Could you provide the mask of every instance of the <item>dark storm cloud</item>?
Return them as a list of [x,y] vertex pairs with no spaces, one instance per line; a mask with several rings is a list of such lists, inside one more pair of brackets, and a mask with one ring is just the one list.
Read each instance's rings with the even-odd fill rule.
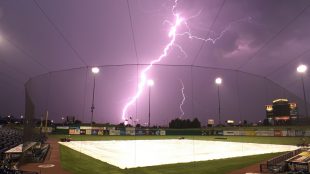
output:
[[[129,0],[129,5],[125,0],[61,1],[22,1],[0,1],[0,74],[1,88],[0,113],[23,112],[24,95],[18,91],[23,88],[23,83],[32,78],[27,85],[36,104],[36,115],[40,116],[46,109],[50,110],[51,116],[59,120],[61,115],[75,115],[83,121],[89,121],[92,83],[92,75],[86,67],[95,65],[103,66],[97,82],[95,121],[120,123],[120,115],[123,106],[134,93],[137,87],[137,76],[144,66],[115,66],[109,67],[105,65],[117,65],[143,63],[145,64],[158,57],[169,40],[168,33],[170,27],[164,20],[174,21],[171,9],[175,1],[163,0]],[[170,51],[168,57],[151,71],[149,76],[155,80],[152,97],[153,121],[157,124],[166,124],[171,119],[179,116],[180,88],[179,79],[183,80],[185,85],[186,101],[184,105],[185,116],[189,118],[198,117],[204,122],[209,118],[216,118],[217,112],[216,86],[214,84],[214,77],[221,76],[224,82],[222,87],[223,119],[246,119],[256,120],[264,118],[264,105],[276,97],[284,97],[301,102],[301,96],[296,67],[299,63],[310,64],[309,55],[306,51],[310,49],[310,25],[308,21],[310,17],[309,0],[275,0],[271,1],[253,0],[179,0],[175,12],[186,17],[194,16],[188,23],[194,35],[205,38],[218,36],[223,30],[228,29],[216,43],[207,42],[201,49],[202,40],[189,39],[185,36],[177,38],[177,44],[186,51],[186,57],[177,46]],[[145,91],[135,105],[130,108],[130,114],[142,122],[146,121],[148,99]],[[306,78],[306,88],[309,89],[310,83]],[[254,98],[255,105],[247,104]],[[179,29],[185,31],[186,27]],[[61,70],[69,71],[53,72]]]
[[[271,1],[267,3],[264,1],[240,1],[244,3],[236,3],[232,6],[227,5],[227,7],[223,9],[222,18],[226,18],[225,14],[235,16],[235,20],[239,21],[234,23],[233,24],[231,29],[232,30],[225,35],[236,35],[239,37],[234,37],[234,40],[228,40],[229,36],[224,37],[218,44],[219,50],[226,46],[224,45],[229,45],[235,48],[235,50],[224,50],[223,54],[228,54],[234,52],[241,51],[239,48],[243,46],[249,49],[257,49],[263,46],[269,38],[270,38],[285,26],[285,24],[300,12],[303,7],[310,3],[306,1],[300,1],[296,2],[290,1],[281,1],[281,3],[278,1]],[[237,8],[241,8],[242,14],[236,15],[230,11],[237,12]],[[219,22],[218,26],[228,25],[230,22],[223,23]],[[290,35],[288,36],[295,37],[294,35]],[[214,27],[219,29],[221,27]],[[221,16],[219,20],[221,22]],[[246,52],[249,50],[243,50]]]

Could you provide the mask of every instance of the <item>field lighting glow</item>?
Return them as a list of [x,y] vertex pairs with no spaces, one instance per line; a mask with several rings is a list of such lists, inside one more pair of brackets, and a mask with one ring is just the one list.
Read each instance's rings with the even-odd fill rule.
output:
[[98,67],[93,67],[92,70],[93,75],[94,74],[98,74],[100,70]]
[[301,73],[305,73],[307,70],[307,66],[302,64],[297,67],[297,72]]
[[215,79],[215,83],[219,85],[222,84],[222,79],[219,77]]

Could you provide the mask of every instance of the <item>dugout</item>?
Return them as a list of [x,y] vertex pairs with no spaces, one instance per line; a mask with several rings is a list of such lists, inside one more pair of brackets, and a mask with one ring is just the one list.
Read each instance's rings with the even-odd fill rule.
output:
[[8,150],[4,153],[5,155],[5,161],[9,161],[10,162],[12,166],[14,166],[18,164],[21,158],[27,156],[27,154],[31,153],[35,147],[36,143],[34,142],[30,142],[26,144],[21,144],[12,148]]
[[310,171],[310,151],[308,150],[303,152],[302,152],[295,156],[286,160],[286,164],[287,164],[288,171],[295,172],[302,172],[309,173]]

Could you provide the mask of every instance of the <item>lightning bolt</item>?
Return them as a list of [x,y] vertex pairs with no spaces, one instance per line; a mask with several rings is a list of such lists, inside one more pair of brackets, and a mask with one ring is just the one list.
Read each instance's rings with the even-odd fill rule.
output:
[[[180,45],[179,45],[175,43],[177,36],[186,36],[190,39],[195,39],[200,40],[206,42],[210,42],[214,44],[217,40],[221,38],[224,33],[229,29],[228,27],[223,30],[217,37],[213,38],[204,38],[193,35],[187,21],[199,15],[201,13],[200,12],[194,16],[192,16],[186,19],[180,16],[180,14],[176,12],[176,9],[178,4],[178,0],[174,0],[174,4],[172,7],[172,13],[174,17],[174,22],[171,22],[167,20],[164,21],[164,23],[168,23],[171,26],[167,36],[171,39],[170,40],[166,46],[165,46],[161,55],[157,58],[151,61],[146,68],[141,71],[139,78],[138,88],[134,96],[127,102],[123,108],[122,113],[122,120],[126,120],[127,118],[126,117],[128,109],[131,105],[133,105],[143,92],[147,84],[146,84],[148,79],[147,74],[152,68],[154,64],[161,62],[165,57],[167,57],[169,51],[174,47],[178,48],[185,56],[187,56],[185,52]],[[185,26],[185,31],[180,33],[177,32],[179,28],[181,25]],[[181,107],[180,108],[183,115],[184,113]]]
[[181,112],[180,119],[184,116],[184,112],[182,107],[186,99],[184,92],[185,87],[184,86],[183,82],[180,78],[180,82],[182,86],[181,91],[183,99],[182,100],[179,106]]

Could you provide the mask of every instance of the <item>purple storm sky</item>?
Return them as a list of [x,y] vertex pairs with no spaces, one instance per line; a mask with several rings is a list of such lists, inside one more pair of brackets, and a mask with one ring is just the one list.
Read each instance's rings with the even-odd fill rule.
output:
[[[93,81],[92,66],[100,66],[100,73],[96,75],[96,87],[94,121],[117,123],[122,122],[121,117],[123,107],[136,92],[140,73],[150,62],[160,56],[170,39],[168,35],[171,26],[165,20],[174,21],[173,9],[174,0],[61,0],[46,1],[42,0],[1,0],[0,8],[0,115],[6,116],[10,113],[17,115],[24,113],[25,97],[25,85],[35,103],[35,115],[39,118],[45,110],[49,110],[50,118],[60,122],[63,115],[74,115],[84,122],[89,122]],[[182,101],[182,87],[180,80],[184,82],[184,92],[186,99],[183,106],[184,114],[183,118],[192,118],[197,117],[205,124],[209,118],[217,120],[218,111],[217,88],[214,81],[217,76],[224,80],[220,88],[222,120],[232,119],[237,121],[242,120],[257,121],[265,118],[264,106],[276,98],[285,98],[298,103],[301,113],[304,114],[304,107],[301,80],[301,75],[296,72],[296,67],[300,64],[310,65],[310,0],[276,0],[272,1],[250,0],[179,0],[175,11],[185,18],[194,17],[186,20],[192,34],[204,38],[213,38],[225,31],[220,39],[213,43],[181,36],[176,37],[176,44],[159,64],[153,66],[147,75],[155,81],[151,94],[152,124],[166,125],[172,119],[182,115],[179,106]],[[147,122],[148,114],[148,90],[146,89],[134,105],[129,108],[128,114],[143,123]],[[309,71],[304,76],[307,99],[310,95]],[[178,31],[187,30],[183,24]],[[181,46],[186,54],[182,53],[179,48]]]

